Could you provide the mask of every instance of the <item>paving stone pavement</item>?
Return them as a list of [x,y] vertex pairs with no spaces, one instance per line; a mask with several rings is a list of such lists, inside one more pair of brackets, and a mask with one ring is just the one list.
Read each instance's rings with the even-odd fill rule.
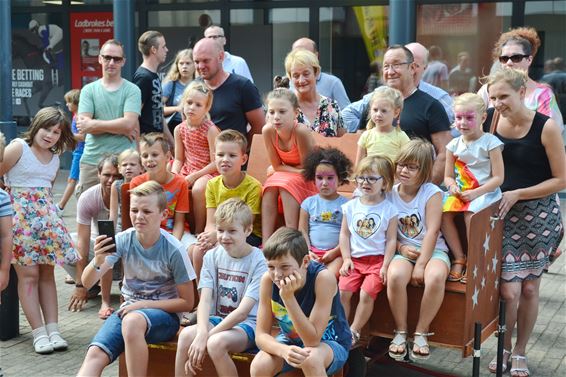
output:
[[[63,336],[69,343],[69,350],[46,355],[38,355],[33,351],[31,330],[20,308],[20,337],[0,343],[0,377],[41,376],[63,377],[76,375],[86,351],[86,347],[103,322],[96,316],[100,305],[100,297],[89,301],[85,310],[78,313],[68,312],[67,305],[73,286],[64,283],[65,271],[57,266],[55,272],[58,291],[59,321]],[[527,349],[531,375],[541,377],[566,376],[566,256],[562,256],[551,268],[549,273],[545,274],[541,283],[539,316]],[[461,359],[461,351],[443,348],[432,348],[430,359],[424,362],[420,361],[416,365],[443,375],[472,376],[472,358]],[[482,344],[481,376],[493,376],[487,369],[487,365],[496,353],[497,339],[492,336]],[[64,218],[70,231],[75,231],[75,202],[72,198],[65,211]],[[54,191],[57,198],[63,192],[68,171],[62,171],[57,178]],[[386,371],[380,368],[379,376],[404,376],[410,373],[397,370]],[[115,363],[105,369],[103,376],[118,376],[118,365]],[[119,300],[119,289],[114,282],[112,293],[113,304],[117,308]],[[367,376],[374,376],[373,370],[378,368],[370,368]],[[566,214],[566,206],[563,202],[562,213]]]

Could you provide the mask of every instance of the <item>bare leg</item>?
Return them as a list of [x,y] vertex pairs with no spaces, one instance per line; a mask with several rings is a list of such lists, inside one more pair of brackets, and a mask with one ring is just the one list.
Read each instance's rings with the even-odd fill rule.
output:
[[214,364],[218,376],[231,376],[238,377],[238,373],[235,365],[230,356],[229,352],[244,352],[249,346],[249,341],[246,333],[241,328],[234,328],[211,336],[208,340],[207,345],[207,350],[210,357]]
[[71,196],[73,195],[75,188],[76,184],[76,180],[69,178],[65,190],[61,199],[58,204],[58,206],[62,209],[64,209]]
[[[442,215],[442,219],[441,230],[444,237],[450,248],[450,250],[454,257],[454,260],[465,260],[465,254],[463,248],[455,222],[456,212],[444,212]],[[462,273],[464,266],[459,264],[453,263],[451,267],[451,271],[455,277]]]
[[307,347],[306,349],[310,350],[310,354],[304,362],[302,363],[301,368],[305,376],[306,377],[312,376],[315,377],[322,376],[326,376],[326,369],[331,363],[334,357],[332,350],[327,344],[322,342],[316,347]]
[[445,283],[449,271],[445,263],[438,259],[430,259],[426,266],[424,278],[425,284],[423,296],[421,302],[419,319],[416,326],[416,332],[427,333],[429,329],[430,324],[436,315],[444,299]]
[[108,356],[103,350],[96,346],[91,346],[88,350],[84,361],[77,375],[79,377],[83,377],[101,376],[103,369],[111,362]]
[[360,289],[360,295],[359,302],[356,308],[354,319],[352,323],[351,328],[359,333],[366,324],[371,316],[372,312],[373,312],[375,300],[368,294],[364,291]]
[[188,351],[195,337],[196,337],[197,327],[196,325],[192,325],[182,330],[179,336],[175,360],[175,376],[192,376],[189,370],[189,374],[185,374],[185,365],[188,359]]
[[270,187],[265,190],[262,197],[262,229],[263,243],[265,243],[273,233],[275,229],[275,226],[278,214],[278,207],[277,202],[279,191],[277,188]]
[[285,222],[286,226],[294,229],[298,229],[299,216],[300,212],[300,206],[296,199],[291,195],[288,191],[281,189],[280,194],[284,210],[284,214]]
[[522,284],[519,282],[503,282],[501,286],[500,292],[502,297],[506,302],[506,328],[504,344],[504,348],[508,350],[512,350],[512,336],[513,332],[517,319],[518,307],[521,295]]
[[44,320],[46,324],[58,322],[58,304],[56,286],[54,275],[54,266],[46,265],[39,265],[39,280],[38,284],[39,300],[40,306],[43,314]]
[[522,282],[522,287],[517,314],[517,337],[515,346],[513,352],[516,355],[524,355],[526,351],[526,345],[532,333],[538,314],[540,278],[535,280],[527,280]]
[[327,269],[334,273],[334,275],[336,276],[337,282],[340,276],[339,271],[343,263],[343,261],[342,257],[337,257],[326,265]]
[[148,351],[147,344],[145,340],[145,334],[147,330],[147,323],[145,317],[139,313],[131,312],[123,317],[122,326],[122,333],[125,344],[125,356],[128,375],[133,376],[145,376],[147,371],[148,361]]
[[18,293],[21,305],[27,319],[32,329],[38,328],[44,325],[40,306],[39,293],[39,266],[26,266],[14,265],[18,278]]
[[350,306],[352,295],[353,297],[353,292],[348,291],[340,290],[340,300],[344,310],[345,315],[349,322],[351,304]]
[[397,259],[391,262],[387,272],[387,293],[389,304],[396,326],[396,330],[401,331],[407,331],[407,313],[408,309],[407,286],[410,282],[413,266],[411,262],[405,260]]
[[195,225],[193,233],[198,234],[204,231],[205,226],[206,222],[206,203],[205,194],[207,182],[209,181],[209,176],[203,176],[196,181],[193,185],[191,191],[192,200],[191,211],[193,212],[194,220]]
[[190,258],[197,277],[197,283],[200,279],[200,273],[202,268],[204,255],[208,251],[201,246],[194,244],[188,248],[189,258]]
[[280,357],[268,353],[261,351],[253,358],[250,368],[250,377],[260,377],[273,376],[277,373],[282,370],[284,360]]

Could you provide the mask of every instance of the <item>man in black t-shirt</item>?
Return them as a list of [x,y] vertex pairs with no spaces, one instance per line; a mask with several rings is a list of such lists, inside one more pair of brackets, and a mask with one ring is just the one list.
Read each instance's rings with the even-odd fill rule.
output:
[[[212,122],[222,130],[233,129],[238,131],[247,136],[248,141],[250,146],[254,134],[260,134],[265,121],[265,117],[259,92],[253,83],[245,77],[224,71],[223,66],[224,52],[222,47],[212,39],[205,38],[198,41],[193,50],[193,59],[200,77],[214,93],[213,104],[210,113]],[[248,123],[250,127],[248,132]]]
[[168,50],[163,35],[157,31],[147,31],[142,34],[138,40],[138,48],[143,57],[143,63],[136,71],[133,77],[133,82],[141,89],[142,105],[141,114],[139,118],[141,135],[152,132],[163,132],[171,145],[174,145],[173,137],[165,124],[163,112],[162,91],[161,81],[157,73],[158,66],[165,62]]

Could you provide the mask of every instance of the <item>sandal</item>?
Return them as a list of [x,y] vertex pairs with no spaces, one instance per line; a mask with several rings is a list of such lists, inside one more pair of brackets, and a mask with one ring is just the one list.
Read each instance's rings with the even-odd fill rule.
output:
[[41,335],[36,338],[34,338],[33,343],[34,348],[36,353],[41,354],[47,354],[51,353],[55,350],[54,349],[47,335]]
[[466,259],[456,259],[452,262],[452,266],[457,265],[458,265],[462,266],[462,270],[459,272],[453,271],[451,270],[450,272],[447,280],[452,282],[456,282],[461,281],[465,274],[466,264]]
[[[427,339],[428,336],[434,335],[434,333],[423,333],[415,332],[413,339],[413,347],[411,351],[411,357],[415,359],[426,360],[430,357],[429,349],[429,345]],[[418,347],[418,352],[415,352],[414,346]]]
[[60,332],[55,331],[49,334],[49,340],[54,350],[57,351],[64,350],[68,348],[68,344],[66,340],[63,339],[60,333]]
[[[502,361],[502,373],[505,373],[508,367],[509,362],[511,354],[511,351],[505,349],[503,350]],[[488,364],[488,370],[492,373],[496,373],[497,371],[497,354],[492,361]]]
[[67,274],[64,280],[65,284],[75,284],[75,281],[73,277],[68,274]]
[[467,271],[464,271],[464,272],[461,279],[460,278],[460,283],[463,284],[467,284]]
[[524,361],[525,365],[525,367],[511,367],[510,371],[510,375],[513,377],[526,377],[530,376],[530,372],[527,366],[526,367],[527,361],[527,357],[523,355],[511,355],[511,358],[512,362],[515,361]]
[[[395,360],[400,361],[404,359],[407,354],[407,341],[406,343],[407,336],[407,332],[405,331],[394,330],[395,335],[389,346],[389,350],[388,352],[389,356]],[[397,349],[397,351],[392,351],[392,346],[395,346]],[[400,353],[399,349],[402,347],[403,350]]]
[[352,340],[350,349],[353,349],[360,345],[359,344],[359,343],[361,336],[359,332],[351,328],[350,329],[352,336]]
[[114,313],[115,309],[111,307],[107,307],[102,309],[102,308],[98,311],[98,315],[99,319],[105,320],[111,316]]

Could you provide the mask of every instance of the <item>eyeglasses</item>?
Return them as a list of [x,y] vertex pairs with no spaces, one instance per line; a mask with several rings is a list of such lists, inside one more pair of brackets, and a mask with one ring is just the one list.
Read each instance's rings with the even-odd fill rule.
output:
[[365,182],[367,182],[369,184],[374,184],[378,182],[378,181],[383,178],[380,176],[357,176],[356,175],[355,180],[358,184],[362,184]]
[[100,55],[104,60],[105,62],[109,62],[113,60],[115,63],[119,63],[123,61],[125,59],[122,57],[120,57],[108,55]]
[[205,38],[208,38],[215,39],[224,38],[224,35],[210,35]]
[[420,166],[416,164],[410,164],[402,163],[398,163],[396,167],[398,168],[396,169],[402,170],[406,167],[409,172],[415,172],[419,170],[420,168]]
[[531,55],[517,54],[516,55],[508,56],[499,56],[499,61],[501,64],[505,64],[510,60],[514,63],[518,63],[522,61],[524,59],[529,57]]
[[407,61],[405,62],[396,63],[390,64],[383,64],[382,68],[384,69],[382,70],[387,70],[391,69],[395,71],[399,70],[401,67],[401,66],[406,64],[408,65],[413,63],[413,61]]

